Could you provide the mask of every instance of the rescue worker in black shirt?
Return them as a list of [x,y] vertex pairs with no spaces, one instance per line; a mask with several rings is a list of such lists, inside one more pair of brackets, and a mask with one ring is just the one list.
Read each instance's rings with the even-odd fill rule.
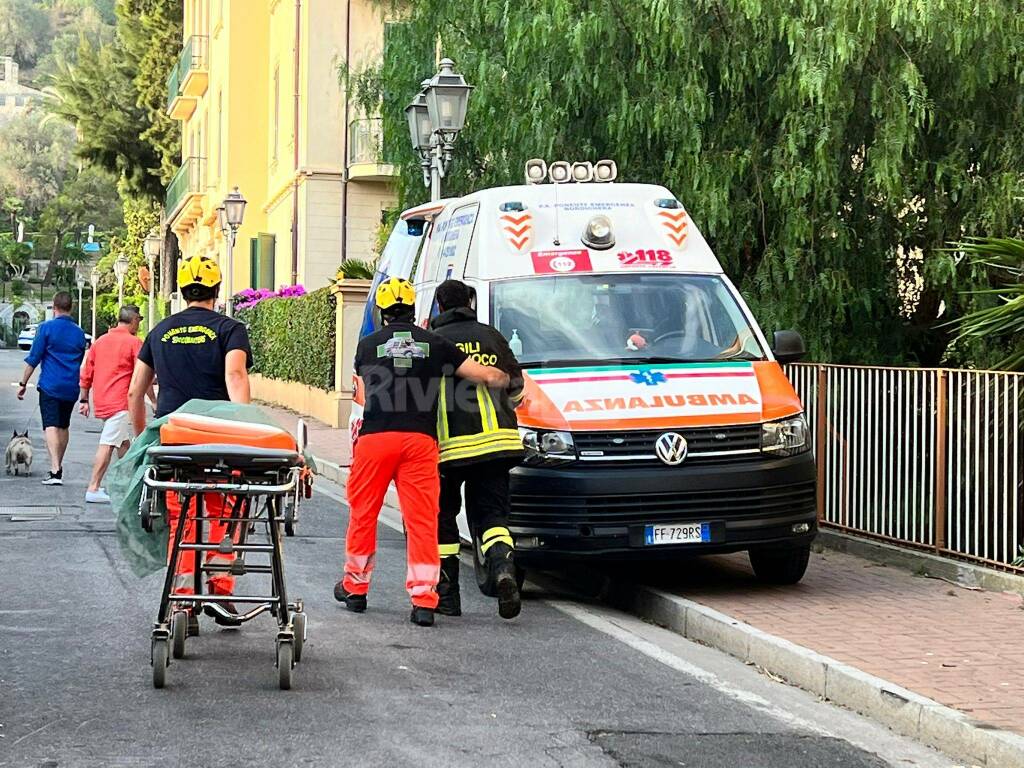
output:
[[436,588],[439,576],[437,537],[439,489],[437,440],[438,400],[444,378],[455,374],[499,388],[508,385],[508,376],[498,369],[479,364],[442,337],[414,325],[415,290],[408,281],[393,277],[379,285],[375,298],[385,327],[359,341],[355,361],[357,396],[364,406],[347,487],[350,511],[343,579],[335,585],[334,596],[352,612],[363,613],[375,564],[377,521],[389,484],[395,482],[407,537],[407,566],[406,587],[412,603],[411,621],[418,626],[432,626],[438,598]]
[[515,545],[509,529],[509,472],[524,456],[515,409],[523,400],[523,380],[521,368],[504,336],[498,330],[477,320],[470,287],[457,280],[447,280],[437,287],[436,298],[441,313],[431,321],[432,331],[449,340],[476,362],[497,367],[510,377],[509,387],[500,389],[476,384],[458,376],[446,378],[438,414],[438,436],[440,452],[441,489],[438,546],[441,564],[438,613],[461,616],[459,584],[459,534],[456,519],[461,507],[461,488],[465,484],[467,516],[474,543],[484,557],[488,574],[486,591],[497,594],[499,615],[507,620],[517,616],[522,607],[513,558]]

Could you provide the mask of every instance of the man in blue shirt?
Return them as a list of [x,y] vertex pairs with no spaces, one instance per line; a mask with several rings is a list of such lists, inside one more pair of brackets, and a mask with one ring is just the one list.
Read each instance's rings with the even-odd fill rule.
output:
[[44,485],[63,485],[62,462],[68,445],[70,420],[79,394],[79,373],[86,346],[85,334],[71,317],[72,299],[70,293],[62,291],[55,295],[53,300],[54,318],[38,326],[31,349],[25,360],[26,365],[21,380],[17,398],[24,399],[29,381],[36,367],[42,365],[38,383],[40,410],[50,464],[49,475],[42,481]]

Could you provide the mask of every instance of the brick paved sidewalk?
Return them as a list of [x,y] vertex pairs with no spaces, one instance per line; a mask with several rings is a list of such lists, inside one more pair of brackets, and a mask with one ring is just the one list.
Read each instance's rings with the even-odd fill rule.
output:
[[[964,712],[981,722],[1024,734],[1024,598],[1016,594],[974,591],[940,580],[916,576],[898,568],[878,565],[851,555],[829,551],[813,555],[806,578],[796,587],[768,587],[754,580],[746,555],[716,556],[673,565],[673,575],[667,580],[663,572],[649,574],[650,583],[708,606],[769,633],[814,650]],[[311,452],[324,459],[347,466],[348,439],[344,430],[335,430],[308,418]],[[284,426],[293,430],[297,415],[273,408]]]
[[971,590],[941,580],[911,575],[905,570],[878,565],[848,554],[827,551],[813,556],[805,579],[796,587],[769,587],[756,582],[745,555],[709,557],[684,567],[684,572],[656,585],[703,604],[764,631],[826,655],[962,711],[978,721],[1024,734],[1024,600],[1021,595]]

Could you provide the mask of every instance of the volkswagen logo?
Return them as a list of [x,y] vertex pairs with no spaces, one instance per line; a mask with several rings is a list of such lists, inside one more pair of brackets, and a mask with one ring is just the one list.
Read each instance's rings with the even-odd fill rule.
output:
[[656,441],[655,447],[656,454],[661,461],[667,465],[673,466],[681,464],[686,458],[688,451],[688,445],[686,439],[678,433],[670,432],[662,434]]

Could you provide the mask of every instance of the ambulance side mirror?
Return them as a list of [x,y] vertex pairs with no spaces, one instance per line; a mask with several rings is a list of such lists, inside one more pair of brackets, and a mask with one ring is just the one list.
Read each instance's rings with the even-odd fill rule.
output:
[[806,354],[806,348],[804,340],[799,332],[791,330],[774,331],[772,349],[778,363],[788,363],[799,362]]

